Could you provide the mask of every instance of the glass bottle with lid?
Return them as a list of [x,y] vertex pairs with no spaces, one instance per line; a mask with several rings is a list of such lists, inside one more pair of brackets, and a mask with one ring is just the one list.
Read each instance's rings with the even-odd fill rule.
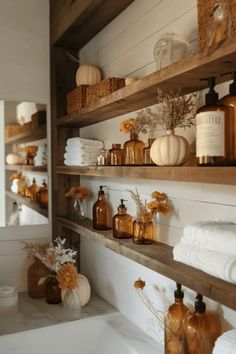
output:
[[148,146],[144,148],[143,153],[143,164],[146,165],[155,165],[155,164],[152,160],[150,156],[150,150],[153,143],[156,139],[154,138],[149,138],[148,141]]
[[133,221],[131,216],[130,215],[126,213],[127,209],[124,204],[125,199],[121,199],[121,203],[118,208],[118,214],[114,215],[113,220],[113,236],[116,238],[121,238],[119,239],[126,238],[131,238],[133,233]]
[[33,178],[32,184],[30,188],[30,192],[31,194],[30,198],[32,201],[36,201],[37,199],[36,195],[39,189],[38,185],[36,184],[36,180],[37,179]]
[[112,144],[112,149],[110,151],[110,165],[123,165],[124,163],[124,152],[122,148],[121,150],[121,144]]
[[111,229],[112,220],[111,215],[111,210],[109,205],[106,200],[104,190],[103,192],[103,187],[107,187],[105,186],[99,186],[100,190],[98,192],[98,198],[96,202],[94,203],[93,208],[93,228],[99,230],[107,230]]

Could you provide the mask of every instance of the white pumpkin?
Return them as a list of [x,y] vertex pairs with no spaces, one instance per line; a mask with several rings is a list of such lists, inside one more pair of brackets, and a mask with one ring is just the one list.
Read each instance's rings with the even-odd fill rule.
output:
[[77,86],[84,85],[92,85],[96,84],[101,81],[101,73],[100,69],[95,66],[89,65],[82,65],[77,69],[76,76],[76,82]]
[[6,160],[7,164],[11,165],[22,164],[24,161],[24,157],[23,157],[20,155],[15,153],[11,153],[6,156]]
[[188,142],[184,137],[176,135],[173,130],[167,130],[165,135],[157,138],[154,142],[151,147],[150,154],[152,161],[159,166],[177,166],[182,165],[186,163],[189,157],[190,153],[190,146]]
[[[80,303],[81,307],[85,306],[89,301],[91,294],[91,290],[89,282],[87,278],[83,275],[79,273],[78,276],[78,290],[80,301]],[[65,297],[67,289],[62,289],[61,292],[62,301],[64,297]]]

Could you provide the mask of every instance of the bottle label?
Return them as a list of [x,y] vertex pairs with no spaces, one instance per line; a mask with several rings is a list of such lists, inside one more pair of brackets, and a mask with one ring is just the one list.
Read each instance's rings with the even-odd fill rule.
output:
[[197,128],[196,137],[196,151],[197,157],[206,156],[214,157],[225,156],[225,113],[221,111],[213,111],[211,112],[201,112],[196,115],[196,124]]

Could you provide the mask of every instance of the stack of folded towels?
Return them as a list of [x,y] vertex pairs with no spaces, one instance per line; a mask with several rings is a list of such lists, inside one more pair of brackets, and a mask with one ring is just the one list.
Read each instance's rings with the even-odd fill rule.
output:
[[217,338],[213,351],[213,354],[236,354],[236,329],[232,329],[232,330],[225,332],[224,334]]
[[34,159],[35,165],[36,166],[46,166],[47,164],[47,146],[46,144],[44,145],[38,146],[38,150],[36,155]]
[[214,276],[235,284],[236,282],[236,224],[230,222],[216,221],[208,221],[206,222],[198,222],[186,226],[183,231],[183,235],[179,243],[173,249],[174,260],[190,265]]
[[76,137],[67,140],[64,157],[64,164],[68,166],[81,166],[96,165],[97,159],[98,154],[99,156],[100,151],[103,147],[103,142],[102,142],[98,140],[87,139]]

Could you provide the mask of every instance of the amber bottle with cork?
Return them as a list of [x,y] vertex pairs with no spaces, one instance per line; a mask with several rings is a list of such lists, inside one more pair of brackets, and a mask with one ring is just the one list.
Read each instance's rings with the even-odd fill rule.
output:
[[99,186],[98,198],[94,205],[93,206],[93,228],[99,230],[107,230],[111,229],[112,221],[111,215],[112,215],[110,206],[109,205],[106,200],[105,194],[103,188],[107,186]]
[[177,288],[174,293],[175,301],[169,308],[167,313],[166,313],[164,321],[165,325],[165,354],[184,354],[183,347],[183,323],[186,316],[189,312],[188,308],[183,302],[184,294],[181,288],[181,284],[177,283]]
[[195,312],[190,312],[185,319],[183,327],[184,331],[184,349],[183,353],[188,354],[211,354],[216,340],[221,334],[221,324],[219,318],[214,314],[206,311],[206,305],[201,294],[197,294],[195,305]]
[[127,209],[124,204],[125,199],[121,199],[121,203],[118,208],[118,214],[114,215],[113,218],[113,236],[116,238],[124,239],[125,238],[131,238],[133,234],[133,222],[132,217],[128,214],[126,213]]
[[228,127],[228,138],[227,136],[229,148],[228,161],[230,165],[236,165],[236,72],[235,70],[232,74],[233,81],[229,86],[229,94],[221,98],[220,103],[226,105],[228,109],[229,120]]
[[197,110],[196,121],[197,130],[196,135],[196,147],[198,162],[199,166],[213,166],[226,164],[229,156],[229,144],[228,140],[229,132],[229,121],[228,110],[226,106],[218,103],[218,93],[216,93],[214,89],[215,83],[215,78],[213,77],[208,78],[209,90],[205,97],[205,105]]
[[30,198],[32,201],[36,201],[37,199],[36,195],[39,189],[38,185],[36,184],[36,180],[37,179],[33,178],[32,185],[30,187]]

